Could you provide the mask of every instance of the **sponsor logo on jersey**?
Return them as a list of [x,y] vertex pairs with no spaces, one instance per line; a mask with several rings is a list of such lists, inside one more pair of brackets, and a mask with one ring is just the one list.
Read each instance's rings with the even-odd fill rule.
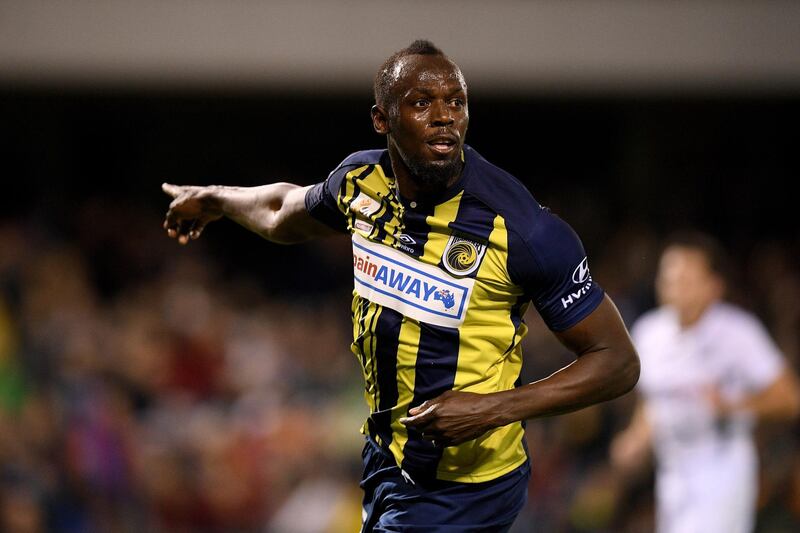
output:
[[589,292],[593,285],[591,275],[588,275],[586,283],[580,288],[577,291],[571,292],[565,297],[562,297],[561,300],[564,310],[573,304],[578,301]]
[[357,234],[353,234],[353,256],[355,289],[360,296],[417,320],[446,327],[458,327],[463,323],[474,283],[474,279],[455,279],[438,268],[419,261],[387,246],[370,241]]
[[572,275],[572,279],[574,283],[579,284],[586,282],[589,277],[588,257],[584,257],[584,258],[580,263],[575,269]]
[[370,234],[373,228],[373,224],[359,219],[356,219],[354,223],[354,227],[358,230],[368,235]]
[[486,251],[486,245],[460,236],[451,235],[445,247],[442,258],[442,263],[447,271],[456,276],[465,276],[470,274],[477,270]]
[[[376,213],[381,209],[381,203],[361,191],[353,200],[350,204],[350,209],[355,215],[353,222],[353,227],[367,236],[372,232],[374,226],[371,220],[371,216]],[[367,220],[358,217],[362,217]]]
[[588,265],[588,258],[584,256],[584,258],[575,269],[572,274],[572,281],[576,284],[583,284],[580,288],[575,291],[572,291],[564,297],[561,298],[562,306],[565,309],[572,305],[579,300],[589,292],[592,286],[592,279]]
[[350,210],[358,213],[367,218],[379,211],[381,207],[381,203],[361,191],[350,204]]

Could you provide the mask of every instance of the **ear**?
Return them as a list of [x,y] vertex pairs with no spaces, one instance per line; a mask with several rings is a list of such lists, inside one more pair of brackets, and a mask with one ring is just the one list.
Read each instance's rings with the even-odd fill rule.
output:
[[388,115],[382,106],[376,104],[371,109],[371,116],[374,128],[377,133],[381,135],[387,135],[390,131]]

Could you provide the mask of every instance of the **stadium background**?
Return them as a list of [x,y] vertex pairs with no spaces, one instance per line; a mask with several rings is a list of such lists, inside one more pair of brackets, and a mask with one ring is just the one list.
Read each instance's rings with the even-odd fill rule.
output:
[[[730,248],[739,268],[733,296],[762,317],[796,368],[800,362],[800,274],[795,199],[787,190],[800,174],[796,134],[800,108],[800,8],[792,2],[496,2],[491,9],[478,2],[276,2],[57,2],[0,1],[0,529],[4,531],[355,531],[359,519],[359,426],[365,413],[358,364],[348,351],[350,282],[347,238],[290,247],[273,246],[225,221],[210,226],[202,240],[182,249],[159,228],[168,200],[159,190],[160,182],[253,185],[272,181],[317,182],[351,151],[382,145],[369,124],[371,77],[383,58],[418,37],[430,38],[460,63],[470,84],[471,146],[524,181],[535,196],[574,225],[586,244],[595,278],[607,288],[629,322],[653,305],[651,280],[660,240],[672,230],[691,226],[714,233]],[[607,465],[607,442],[627,421],[633,397],[527,426],[534,467],[529,502],[514,531],[649,531],[652,526],[652,475],[645,465],[639,475],[624,480]],[[800,523],[800,427],[762,427],[759,442],[763,449],[759,532],[793,531]],[[524,373],[529,380],[544,376],[569,359],[533,314]]]

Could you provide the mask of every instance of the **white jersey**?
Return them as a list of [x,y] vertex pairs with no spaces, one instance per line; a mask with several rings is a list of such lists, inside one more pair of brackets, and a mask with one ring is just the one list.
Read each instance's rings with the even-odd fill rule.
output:
[[707,310],[698,322],[688,329],[682,329],[673,310],[663,307],[643,315],[632,328],[632,336],[641,360],[641,375],[638,387],[645,400],[647,417],[653,429],[653,439],[658,467],[657,479],[658,527],[660,532],[745,532],[752,530],[757,478],[757,458],[752,439],[752,422],[746,415],[719,421],[712,413],[709,398],[713,391],[719,392],[726,401],[734,402],[772,384],[783,370],[783,360],[779,351],[760,322],[751,314],[730,304],[718,303]]

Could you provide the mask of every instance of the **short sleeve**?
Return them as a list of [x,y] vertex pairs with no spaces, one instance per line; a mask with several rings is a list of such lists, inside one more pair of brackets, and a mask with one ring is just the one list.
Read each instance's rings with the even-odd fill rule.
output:
[[784,360],[778,348],[763,325],[754,317],[749,317],[746,321],[731,331],[730,345],[735,353],[730,354],[734,357],[740,380],[751,391],[759,391],[769,386],[779,377],[784,367]]
[[630,328],[629,331],[630,336],[635,346],[639,346],[643,344],[648,337],[648,329],[646,316],[647,318],[650,314],[646,314],[636,320]]
[[350,168],[343,164],[331,173],[325,181],[315,184],[307,193],[305,199],[305,206],[310,215],[314,218],[337,231],[347,233],[347,220],[345,214],[341,212],[337,200],[345,175]]
[[540,207],[532,222],[530,231],[526,234],[516,233],[509,245],[509,271],[516,282],[520,284],[549,328],[555,331],[563,331],[575,325],[597,308],[603,299],[604,291],[592,278],[586,253],[578,236],[568,224],[544,207]]

